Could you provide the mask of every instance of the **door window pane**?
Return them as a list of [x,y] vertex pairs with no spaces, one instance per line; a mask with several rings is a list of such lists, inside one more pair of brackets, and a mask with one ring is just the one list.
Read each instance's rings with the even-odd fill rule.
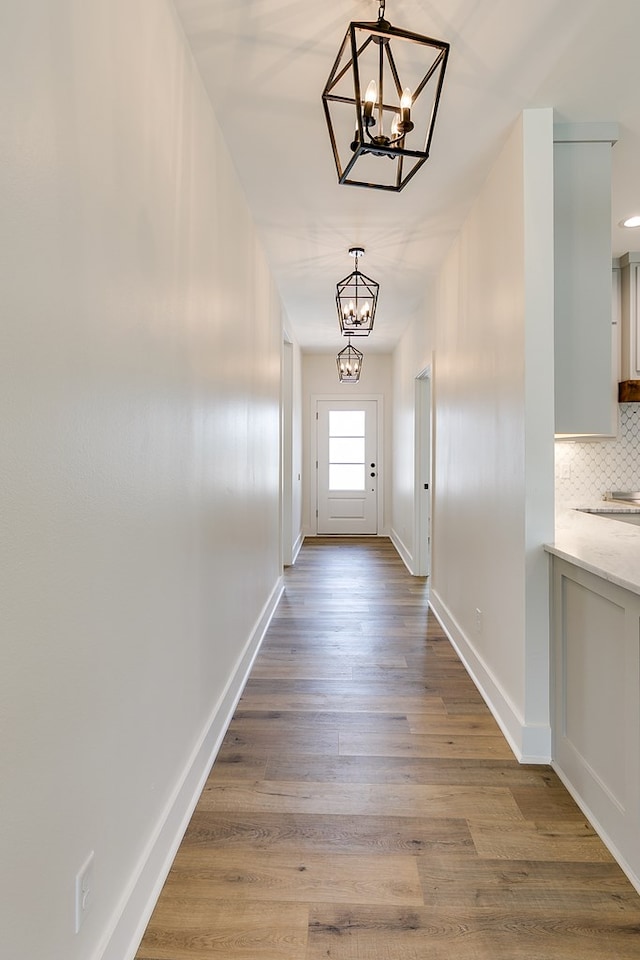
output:
[[337,464],[331,463],[329,466],[329,490],[332,491],[340,490],[345,491],[361,491],[365,489],[365,468],[364,463],[360,464]]
[[329,437],[365,437],[365,411],[351,411],[329,410]]
[[364,438],[356,437],[330,437],[329,442],[329,457],[330,463],[352,463],[363,464],[365,461],[365,453]]

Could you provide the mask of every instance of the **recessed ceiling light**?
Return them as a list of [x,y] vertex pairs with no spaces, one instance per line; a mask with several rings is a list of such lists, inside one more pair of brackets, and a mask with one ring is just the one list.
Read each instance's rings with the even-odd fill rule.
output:
[[640,215],[634,215],[622,221],[621,224],[624,227],[631,228],[640,227]]

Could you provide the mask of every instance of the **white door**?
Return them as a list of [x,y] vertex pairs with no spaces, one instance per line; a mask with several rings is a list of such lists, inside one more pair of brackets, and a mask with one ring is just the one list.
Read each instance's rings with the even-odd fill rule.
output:
[[317,401],[317,488],[318,534],[356,535],[360,534],[371,535],[377,533],[377,481],[378,471],[377,448],[377,401],[336,401]]

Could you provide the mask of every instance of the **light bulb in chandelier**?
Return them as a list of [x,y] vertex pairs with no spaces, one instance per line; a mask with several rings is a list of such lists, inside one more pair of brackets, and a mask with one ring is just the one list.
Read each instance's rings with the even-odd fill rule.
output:
[[398,126],[399,132],[403,135],[410,132],[413,129],[414,125],[411,121],[412,94],[410,89],[406,87],[403,92],[400,103],[400,122]]
[[344,314],[343,314],[345,321],[354,322],[356,314],[353,302],[350,302],[347,308],[344,309]]
[[375,80],[371,80],[368,85],[365,96],[363,111],[363,125],[368,128],[375,125],[375,119],[373,116],[373,109],[376,103],[377,97],[377,86]]

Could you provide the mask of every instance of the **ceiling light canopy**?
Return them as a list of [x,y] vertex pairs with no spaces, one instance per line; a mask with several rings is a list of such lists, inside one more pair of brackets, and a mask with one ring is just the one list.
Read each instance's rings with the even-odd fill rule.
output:
[[385,0],[380,0],[377,22],[351,22],[323,91],[322,97],[339,183],[399,192],[428,159],[450,45],[445,42],[393,27],[385,18]]
[[350,338],[348,346],[339,352],[336,359],[338,372],[338,378],[341,383],[354,383],[359,381],[363,362],[363,356],[362,352],[352,346]]
[[372,332],[376,311],[379,288],[379,284],[358,270],[358,258],[364,255],[364,247],[353,247],[349,249],[349,254],[355,258],[355,270],[336,285],[336,303],[340,328],[343,335],[367,336]]
[[640,227],[640,215],[634,215],[622,221],[621,225],[628,228],[633,228]]

